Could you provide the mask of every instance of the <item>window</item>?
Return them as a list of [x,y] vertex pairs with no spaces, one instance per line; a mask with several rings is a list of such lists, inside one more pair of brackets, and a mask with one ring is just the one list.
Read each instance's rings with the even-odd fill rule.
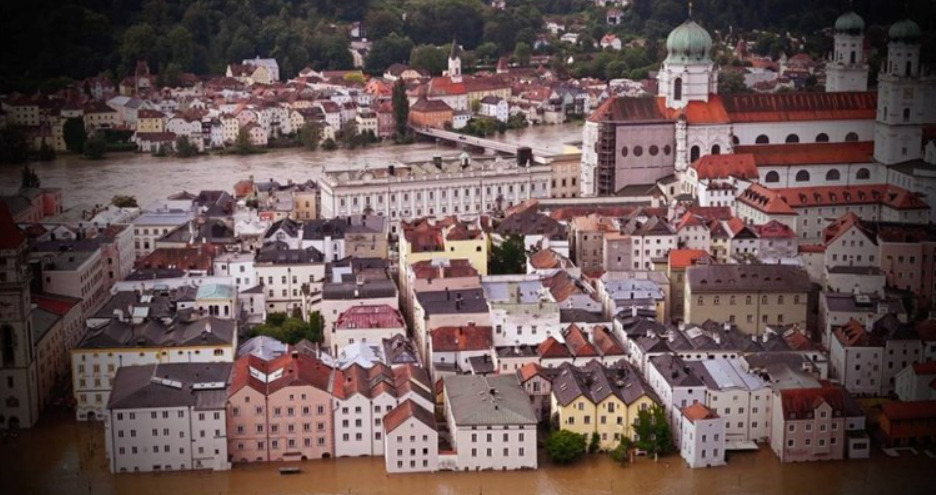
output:
[[857,133],[853,132],[850,132],[846,135],[845,140],[847,142],[855,142],[859,140],[859,137]]
[[626,146],[622,148],[621,153],[622,157],[627,157],[629,151],[627,147]]
[[674,80],[673,91],[673,97],[675,101],[681,101],[682,97],[682,93],[683,87],[682,89],[683,82],[681,78],[677,78]]
[[825,143],[829,142],[829,136],[825,133],[821,133],[816,136],[815,142],[820,143]]
[[637,145],[639,146],[635,146],[633,151],[635,157],[639,157],[642,156],[643,152],[643,150],[642,146],[641,146]]
[[789,134],[786,138],[785,142],[789,144],[798,143],[800,142],[799,138],[797,134]]
[[716,144],[712,146],[711,150],[711,154],[714,155],[719,155],[721,150],[719,145],[717,144]]
[[840,180],[840,174],[838,170],[836,169],[832,169],[827,172],[826,176],[826,180],[829,181],[836,181]]
[[756,144],[769,144],[770,142],[769,137],[763,134],[758,136],[757,137],[755,141]]
[[808,171],[804,170],[801,170],[796,174],[795,179],[798,182],[808,182],[810,179],[810,175]]
[[690,151],[690,163],[694,163],[695,162],[699,159],[701,151],[700,150],[699,146],[692,146],[691,150]]
[[904,123],[908,123],[910,119],[910,108],[905,108],[903,111],[903,121]]
[[779,182],[780,178],[779,173],[775,171],[771,171],[766,174],[765,178],[765,182],[768,183],[775,183]]
[[865,180],[870,179],[870,173],[869,169],[866,168],[862,168],[857,171],[856,175],[856,179],[861,180]]
[[655,145],[651,145],[648,150],[650,155],[655,156],[659,154],[659,147]]

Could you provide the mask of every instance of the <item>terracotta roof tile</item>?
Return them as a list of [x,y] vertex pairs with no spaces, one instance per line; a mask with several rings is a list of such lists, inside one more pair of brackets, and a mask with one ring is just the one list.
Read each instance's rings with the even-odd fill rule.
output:
[[706,155],[702,157],[692,164],[692,168],[696,170],[699,179],[726,179],[732,177],[748,179],[754,179],[758,178],[757,166],[754,155],[749,153],[736,153],[734,154]]
[[683,269],[696,264],[700,260],[711,260],[709,253],[703,250],[689,249],[677,249],[669,251],[669,261],[670,269],[678,268],[679,269]]
[[435,352],[449,352],[493,349],[493,338],[492,327],[488,326],[470,326],[457,326],[439,327],[431,330],[431,338],[432,350]]
[[400,312],[389,305],[384,304],[382,305],[363,305],[351,307],[340,315],[336,324],[336,329],[373,329],[406,328],[406,325]]
[[[795,165],[814,164],[836,164],[873,163],[874,142],[814,143],[737,146],[733,149],[735,154],[752,154],[757,166]],[[731,155],[717,155],[721,156],[733,156]]]
[[562,358],[571,357],[568,348],[554,338],[550,336],[541,343],[537,348],[540,358]]
[[[806,419],[821,403],[827,403],[833,408],[833,414],[844,415],[846,411],[846,392],[841,387],[828,385],[819,388],[799,389],[785,389],[781,391],[781,402],[784,419]],[[791,418],[791,414],[796,416]]]
[[872,120],[876,117],[877,93],[873,92],[805,93],[804,92],[791,93],[759,94],[742,94],[722,96],[722,101],[731,121],[735,123],[748,122],[810,121],[819,120]]
[[683,408],[682,411],[683,415],[691,421],[694,422],[705,419],[715,419],[719,417],[714,411],[710,409],[700,402],[696,402],[691,405]]
[[437,427],[435,417],[433,413],[421,407],[411,400],[408,399],[385,415],[383,420],[385,429],[388,434],[393,431],[407,420],[414,417],[436,431]]
[[890,420],[931,420],[936,418],[936,400],[927,400],[925,401],[901,402],[894,402],[882,404],[882,414]]
[[738,201],[766,213],[776,215],[795,215],[797,214],[777,191],[769,189],[759,184],[753,184],[738,197]]

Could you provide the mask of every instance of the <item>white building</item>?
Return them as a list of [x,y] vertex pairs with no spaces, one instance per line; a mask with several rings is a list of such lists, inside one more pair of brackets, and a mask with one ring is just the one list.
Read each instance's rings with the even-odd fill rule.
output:
[[114,389],[107,406],[105,426],[105,446],[111,473],[208,469],[217,471],[230,469],[227,452],[226,425],[226,391],[232,365],[228,363],[203,364],[179,363],[121,367],[114,380]]
[[537,468],[537,421],[529,399],[521,387],[516,374],[489,377],[469,375],[447,377],[444,382],[444,410],[451,436],[452,446],[456,454],[440,460],[440,469],[465,470],[513,470]]
[[185,210],[171,210],[149,211],[143,213],[133,221],[133,230],[134,246],[137,258],[141,258],[152,252],[155,248],[156,240],[192,220],[194,215],[191,209],[191,201],[188,201],[189,207]]
[[681,434],[680,453],[690,468],[694,468],[720,466],[725,464],[726,437],[725,428],[725,420],[712,410],[701,403],[695,403],[680,410],[681,426],[680,430]]
[[277,244],[271,244],[261,249],[257,254],[254,264],[257,280],[263,286],[268,312],[290,312],[304,307],[305,295],[320,292],[325,273],[325,266],[322,254],[313,248],[307,249],[279,249]]
[[439,467],[438,432],[434,413],[411,400],[407,400],[386,414],[383,421],[385,467],[388,473],[426,472],[436,472]]
[[724,428],[725,448],[731,450],[750,450],[758,448],[756,444],[768,442],[770,430],[770,418],[771,390],[768,383],[755,374],[749,373],[743,369],[739,359],[711,359],[691,363],[692,368],[706,386],[706,396],[705,405],[725,421]]
[[894,390],[900,401],[908,402],[913,401],[936,400],[936,363],[932,362],[919,363],[908,366],[896,374],[895,381]]
[[548,289],[536,275],[501,275],[482,277],[482,287],[490,309],[491,325],[494,330],[493,338],[495,347],[521,345],[537,345],[550,336],[561,339],[561,325],[558,305]]
[[650,358],[646,372],[647,382],[657,395],[669,421],[676,445],[680,445],[682,432],[681,423],[682,411],[693,404],[705,402],[706,388],[702,381],[682,359],[674,355],[666,354]]
[[213,262],[213,274],[220,276],[230,276],[234,281],[237,292],[241,292],[254,287],[259,284],[254,265],[254,255],[251,253],[225,253],[216,257]]
[[869,66],[864,47],[864,32],[865,24],[862,18],[854,12],[850,11],[840,16],[835,22],[834,51],[826,66],[826,92],[867,91]]

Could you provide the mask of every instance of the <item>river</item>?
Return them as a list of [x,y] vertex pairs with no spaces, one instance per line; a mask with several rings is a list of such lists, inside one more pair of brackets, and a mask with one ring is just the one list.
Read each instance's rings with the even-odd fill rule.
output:
[[[452,145],[421,142],[409,145],[396,146],[388,144],[361,149],[310,152],[300,148],[273,150],[267,153],[247,156],[225,155],[208,155],[186,159],[153,157],[148,155],[123,153],[113,154],[100,161],[92,161],[76,155],[64,155],[51,162],[32,163],[44,187],[62,187],[66,207],[82,204],[108,203],[115,194],[127,194],[136,196],[141,205],[145,206],[182,190],[197,192],[203,189],[230,190],[237,181],[253,175],[256,180],[274,179],[285,182],[288,178],[298,182],[318,178],[323,169],[332,170],[368,166],[386,166],[391,160],[405,161],[431,158],[435,154],[451,155],[459,153]],[[491,138],[504,142],[534,146],[561,153],[564,143],[581,141],[582,126],[579,122],[565,125],[532,127]],[[20,166],[0,166],[0,193],[8,194],[16,189],[20,180]]]
[[77,423],[65,413],[53,413],[45,416],[35,429],[23,431],[16,440],[0,441],[0,492],[9,495],[195,495],[321,495],[344,494],[377,495],[518,495],[655,494],[745,495],[749,494],[848,495],[892,493],[902,495],[934,493],[933,472],[936,460],[921,453],[915,456],[886,457],[876,447],[873,459],[781,465],[769,449],[732,455],[725,467],[689,470],[677,455],[663,458],[658,462],[643,458],[623,468],[602,455],[591,456],[571,466],[556,467],[541,459],[539,470],[523,472],[489,472],[386,475],[382,458],[348,458],[302,462],[302,474],[287,476],[278,475],[278,464],[237,465],[229,472],[186,472],[110,475],[103,454],[103,426],[98,423]]

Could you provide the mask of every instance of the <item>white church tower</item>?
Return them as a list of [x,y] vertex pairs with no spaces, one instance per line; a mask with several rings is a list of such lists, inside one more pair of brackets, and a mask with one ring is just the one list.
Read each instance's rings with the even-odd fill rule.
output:
[[717,93],[717,75],[710,54],[712,47],[712,39],[708,32],[691,19],[689,19],[672,31],[667,38],[667,56],[663,63],[658,76],[658,95],[665,98],[667,108],[675,109],[683,108],[691,101],[709,101],[709,95]]
[[864,36],[865,22],[856,12],[850,11],[840,16],[836,21],[834,29],[834,52],[826,67],[826,92],[834,92],[867,91],[869,67],[864,48]]
[[460,54],[460,50],[455,39],[453,39],[450,54],[448,58],[448,75],[453,83],[458,83],[462,81],[462,72]]
[[883,164],[892,164],[922,158],[922,124],[931,120],[934,110],[927,108],[928,93],[926,85],[922,77],[919,63],[921,30],[918,24],[908,19],[896,23],[890,27],[887,58],[879,72],[877,115],[875,129],[875,139],[874,158]]

